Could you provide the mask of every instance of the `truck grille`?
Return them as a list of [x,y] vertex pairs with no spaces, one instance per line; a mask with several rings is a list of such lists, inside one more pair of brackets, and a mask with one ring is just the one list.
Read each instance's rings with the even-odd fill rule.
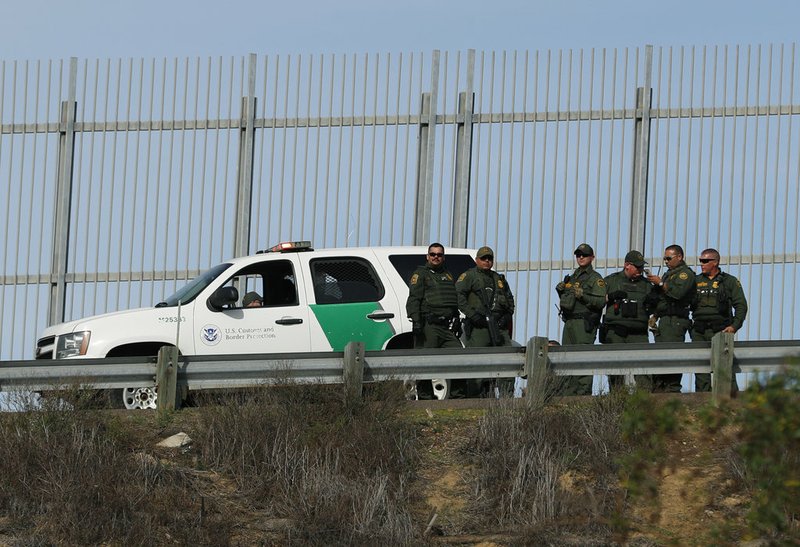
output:
[[35,355],[35,359],[52,359],[53,355],[55,340],[55,336],[50,336],[38,340]]

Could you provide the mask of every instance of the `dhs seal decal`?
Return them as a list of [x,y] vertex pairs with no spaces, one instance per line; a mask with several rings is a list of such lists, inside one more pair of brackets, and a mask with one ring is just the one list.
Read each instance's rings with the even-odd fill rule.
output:
[[216,345],[220,342],[221,338],[221,333],[219,327],[210,324],[203,326],[200,335],[201,340],[205,345],[212,346]]

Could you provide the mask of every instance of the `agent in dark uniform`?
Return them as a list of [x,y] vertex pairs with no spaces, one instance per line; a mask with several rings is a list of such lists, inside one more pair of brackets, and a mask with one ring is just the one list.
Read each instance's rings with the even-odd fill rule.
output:
[[[592,264],[595,256],[592,247],[585,243],[581,243],[574,252],[578,268],[555,287],[559,297],[560,314],[564,324],[561,344],[593,344],[596,337],[602,310],[606,303],[606,290],[605,283],[601,275],[593,269]],[[558,395],[591,395],[593,376],[568,377]]]
[[[459,309],[466,316],[464,332],[466,338],[465,347],[510,346],[512,342],[509,333],[515,306],[513,295],[504,276],[492,270],[495,254],[489,246],[479,248],[475,258],[476,266],[461,274],[456,283]],[[513,388],[513,379],[502,379],[497,385],[503,393],[510,392]],[[485,393],[492,382],[482,381],[481,391]]]
[[[717,332],[735,333],[741,328],[746,317],[748,309],[746,298],[740,282],[736,277],[722,271],[719,266],[720,254],[716,249],[710,248],[702,251],[699,259],[701,266],[701,274],[696,277],[696,292],[692,307],[693,324],[690,333],[692,341],[710,341]],[[711,391],[711,374],[695,374],[695,391]],[[732,385],[736,389],[735,377]]]
[[435,348],[450,347],[463,347],[451,328],[459,318],[458,301],[453,277],[444,265],[445,259],[444,247],[439,243],[432,243],[428,249],[426,264],[417,268],[410,279],[409,294],[406,305],[407,315],[411,319],[415,342],[415,347]]
[[[655,313],[650,319],[650,325],[654,333],[656,343],[665,342],[685,342],[685,337],[691,325],[689,314],[696,290],[694,273],[684,261],[684,251],[680,245],[669,245],[665,250],[663,260],[668,269],[663,278],[657,275],[652,274],[648,276],[648,280],[658,287],[658,298],[655,309]],[[677,393],[681,391],[681,374],[654,375],[654,392],[672,392]]]
[[[626,254],[622,270],[604,278],[607,292],[607,301],[603,321],[599,329],[599,341],[604,344],[648,343],[648,328],[649,312],[645,303],[654,286],[643,276],[644,267],[647,263],[640,251],[632,250]],[[635,380],[638,388],[649,391],[652,387],[652,378],[648,375],[636,375]],[[612,375],[609,379],[609,388],[614,389],[624,385],[624,376]]]

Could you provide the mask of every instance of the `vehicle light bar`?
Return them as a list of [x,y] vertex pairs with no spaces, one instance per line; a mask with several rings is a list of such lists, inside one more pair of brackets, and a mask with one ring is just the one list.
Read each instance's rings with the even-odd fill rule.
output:
[[313,250],[311,241],[305,240],[304,241],[282,242],[266,250],[266,252],[292,252],[309,251]]

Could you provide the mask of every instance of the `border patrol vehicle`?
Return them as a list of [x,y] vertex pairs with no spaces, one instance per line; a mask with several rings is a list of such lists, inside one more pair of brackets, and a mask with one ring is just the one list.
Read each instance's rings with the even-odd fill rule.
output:
[[[182,355],[246,354],[340,351],[351,341],[363,341],[366,350],[399,349],[413,347],[411,328],[405,309],[409,281],[414,269],[425,262],[427,247],[379,247],[314,250],[309,241],[283,243],[250,256],[233,259],[212,267],[154,307],[120,311],[58,324],[47,328],[37,342],[36,359],[68,359],[134,356],[155,356],[163,345],[175,346],[179,327],[178,348]],[[155,408],[156,392],[150,388],[127,388],[122,391],[122,402],[127,409]],[[447,249],[446,266],[455,277],[474,265],[474,249]],[[244,307],[242,297],[252,290],[262,296],[262,307]],[[446,381],[434,381],[434,393],[439,399],[447,396]]]

